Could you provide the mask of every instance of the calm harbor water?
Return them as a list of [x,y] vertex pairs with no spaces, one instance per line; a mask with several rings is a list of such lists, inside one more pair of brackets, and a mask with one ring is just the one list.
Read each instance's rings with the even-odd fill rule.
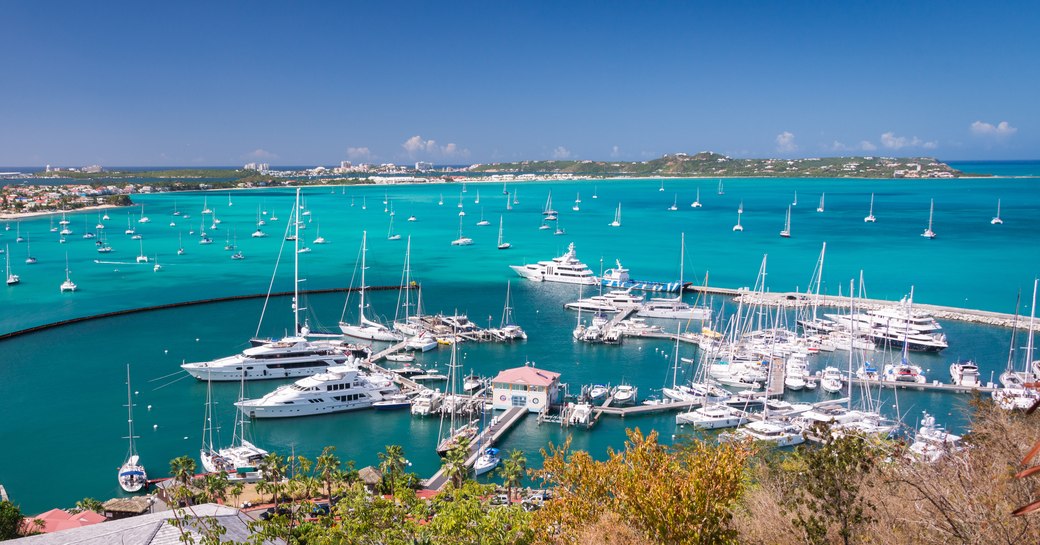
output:
[[[679,233],[687,233],[686,279],[725,287],[752,286],[763,255],[768,254],[768,288],[775,290],[805,289],[824,240],[828,246],[823,290],[833,294],[863,269],[868,297],[898,299],[914,286],[917,301],[1013,312],[1018,289],[1027,292],[1040,268],[1040,253],[1028,242],[1040,239],[1040,228],[1033,222],[1040,200],[1036,179],[1006,178],[966,180],[725,180],[725,195],[716,194],[716,180],[665,180],[662,193],[657,180],[519,184],[518,204],[508,211],[501,184],[442,184],[389,187],[305,188],[304,194],[310,220],[304,239],[314,251],[299,256],[304,290],[350,285],[363,231],[369,231],[368,285],[392,285],[400,281],[405,241],[386,241],[390,207],[395,211],[394,231],[412,239],[412,268],[428,311],[465,312],[476,322],[498,324],[507,283],[511,279],[517,321],[529,332],[529,341],[512,345],[463,345],[460,351],[462,369],[486,375],[529,361],[561,374],[574,391],[582,384],[632,382],[644,398],[671,381],[673,346],[664,341],[630,341],[619,347],[574,344],[569,337],[577,316],[561,306],[578,295],[575,287],[522,282],[506,266],[560,255],[573,240],[579,257],[595,269],[619,259],[638,277],[673,280],[679,273]],[[28,513],[71,503],[87,495],[103,498],[119,495],[113,476],[125,453],[124,365],[131,363],[141,455],[153,478],[167,474],[169,458],[198,454],[206,386],[177,373],[180,362],[207,359],[238,352],[257,330],[262,299],[181,308],[96,320],[0,342],[0,400],[8,416],[0,426],[8,448],[0,455],[0,481]],[[124,308],[267,291],[292,205],[293,189],[235,191],[223,192],[134,196],[152,222],[140,224],[140,208],[108,210],[107,237],[115,252],[105,255],[81,235],[99,222],[99,212],[69,214],[73,234],[61,245],[48,217],[25,220],[0,233],[23,284],[0,288],[0,332]],[[254,424],[256,442],[270,450],[316,455],[324,445],[335,445],[341,457],[372,465],[383,444],[403,444],[416,472],[431,475],[439,462],[433,451],[439,421],[400,413],[360,412]],[[600,454],[623,441],[625,427],[656,428],[667,441],[677,432],[672,413],[621,420],[605,416],[593,431],[564,430],[529,418],[506,437],[503,448],[524,448],[535,465],[539,448],[573,435],[574,446]],[[961,357],[977,359],[985,379],[1006,365],[1009,330],[946,322],[951,347],[940,355],[915,356],[931,379],[948,380],[948,362]],[[925,408],[959,430],[966,396],[915,392],[883,393],[886,412],[903,414],[912,426]],[[334,329],[345,308],[342,294],[307,297],[305,304],[312,328]],[[289,302],[283,297],[270,303],[260,334],[280,335],[292,326]],[[230,439],[237,385],[213,385],[224,441]],[[566,236],[537,229],[549,189]],[[197,243],[204,200],[223,221],[216,232],[205,225],[214,243],[204,247]],[[392,319],[397,293],[372,293],[372,311]],[[274,282],[275,290],[291,290],[291,253],[287,251]],[[476,244],[461,248],[448,245],[458,235],[460,194],[464,205],[463,230]],[[935,241],[922,238],[930,198],[935,198]],[[792,239],[777,237],[796,190],[799,204],[792,209]],[[67,254],[77,294],[59,294]],[[422,364],[445,370],[448,350],[424,354]],[[499,215],[513,250],[495,250]],[[145,255],[158,256],[162,271],[134,262],[143,245]],[[235,237],[246,259],[234,262],[223,246]],[[260,396],[280,382],[247,383],[248,395]],[[268,238],[251,238],[258,214],[267,219]],[[1018,169],[1001,164],[1001,176],[1031,175],[1032,163]],[[845,361],[841,352],[812,362],[816,367]],[[874,192],[876,225],[862,222]],[[989,225],[1000,197],[1004,226]],[[621,201],[622,228],[607,227]],[[140,243],[124,233],[128,221],[144,236]],[[732,233],[741,200],[743,233]],[[15,242],[16,229],[30,239],[31,248]],[[690,208],[699,187],[703,209]],[[310,245],[318,231],[330,244]],[[825,213],[814,211],[826,191]],[[683,346],[681,356],[694,357],[693,347]],[[492,226],[476,227],[482,213]],[[570,210],[580,192],[580,212]],[[187,253],[177,256],[179,236]],[[23,263],[29,252],[40,262]],[[352,300],[345,317],[357,313]],[[666,211],[675,198],[679,211]]]

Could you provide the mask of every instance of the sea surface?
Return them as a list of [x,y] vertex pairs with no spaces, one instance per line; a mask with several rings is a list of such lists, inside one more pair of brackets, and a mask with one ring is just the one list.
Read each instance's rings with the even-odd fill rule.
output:
[[[1013,312],[1021,289],[1020,311],[1028,316],[1033,277],[1040,274],[1039,188],[1036,162],[954,164],[955,168],[997,174],[1001,177],[956,180],[726,179],[722,196],[714,179],[664,180],[630,180],[507,184],[519,202],[508,211],[502,183],[439,184],[400,186],[307,187],[303,190],[307,227],[300,237],[312,251],[300,255],[301,290],[356,286],[362,232],[368,231],[367,286],[397,285],[401,282],[406,240],[410,236],[412,277],[422,284],[425,311],[465,313],[478,324],[499,324],[508,281],[517,322],[528,331],[529,341],[509,345],[463,344],[459,355],[462,371],[487,375],[527,363],[559,372],[572,393],[589,383],[633,383],[643,399],[672,383],[675,346],[666,341],[632,340],[618,346],[577,344],[569,336],[578,316],[561,305],[579,296],[578,287],[524,282],[507,267],[561,255],[572,241],[579,257],[597,271],[619,260],[638,278],[677,280],[680,273],[680,237],[685,232],[684,280],[724,287],[752,286],[765,257],[769,290],[806,290],[823,244],[827,242],[822,291],[835,295],[863,272],[867,297],[899,300],[913,288],[917,302]],[[190,306],[88,321],[0,340],[0,435],[7,446],[0,454],[0,482],[28,514],[71,504],[85,495],[103,499],[120,495],[114,475],[126,454],[125,365],[131,365],[138,447],[151,478],[168,475],[168,460],[180,455],[198,456],[206,386],[180,372],[179,363],[210,359],[242,351],[253,334],[280,336],[293,327],[290,300],[281,296],[264,305],[263,298]],[[0,287],[0,333],[111,311],[202,299],[292,290],[292,249],[283,237],[293,205],[294,188],[134,195],[141,206],[68,214],[72,233],[63,244],[50,228],[61,216],[31,218],[0,228],[0,248],[7,248],[21,285]],[[433,450],[440,421],[410,417],[409,412],[361,412],[255,423],[250,428],[257,443],[268,450],[314,456],[327,444],[359,466],[374,464],[383,445],[402,444],[415,472],[429,477],[440,463]],[[572,437],[572,446],[600,455],[623,444],[626,426],[657,430],[666,442],[689,431],[675,428],[673,413],[623,419],[605,416],[593,431],[565,429],[528,418],[506,436],[500,447],[524,449],[536,467],[539,449]],[[939,355],[912,355],[932,379],[948,381],[948,363],[961,357],[977,360],[985,380],[1004,369],[1009,355],[1010,330],[943,321],[951,346]],[[882,410],[914,426],[926,409],[954,430],[964,431],[968,395],[885,391]],[[301,307],[312,329],[335,330],[339,319],[356,319],[356,298],[334,293],[302,297]],[[213,384],[222,444],[230,440],[238,384]],[[396,290],[370,293],[370,314],[392,320],[399,297]],[[549,192],[566,235],[538,229]],[[97,254],[95,241],[81,238],[101,222],[113,253]],[[444,348],[422,355],[421,364],[445,372],[450,352]],[[248,382],[246,395],[257,398],[283,382]],[[812,360],[811,366],[847,365],[847,351]],[[797,191],[790,240],[777,236]],[[462,232],[476,242],[468,247],[451,247],[460,230],[459,201],[463,202]],[[76,294],[59,294],[67,258]],[[921,237],[933,198],[935,240]],[[215,230],[200,214],[204,202],[222,221]],[[499,217],[511,250],[496,250]],[[267,238],[251,238],[258,217],[266,219]],[[391,210],[401,241],[387,241]],[[877,224],[864,224],[872,192]],[[235,244],[246,259],[231,261],[227,243]],[[722,299],[707,301],[725,315],[733,311]],[[743,233],[732,232],[741,201]],[[608,227],[620,202],[622,227]],[[1000,199],[1003,225],[990,225]],[[826,394],[812,391],[791,399],[822,399]],[[679,356],[695,358],[695,348],[682,344]],[[139,242],[124,233],[128,224],[144,237]],[[214,244],[197,244],[203,226]],[[699,188],[703,209],[690,208]],[[878,352],[870,358],[882,363],[893,355]],[[823,193],[825,213],[815,212]],[[319,232],[329,243],[312,244]],[[492,225],[476,227],[482,215]],[[30,242],[15,243],[17,231]],[[671,332],[676,322],[659,322]],[[681,364],[680,378],[692,371]],[[135,263],[141,253],[152,261]],[[39,263],[24,263],[30,253]]]

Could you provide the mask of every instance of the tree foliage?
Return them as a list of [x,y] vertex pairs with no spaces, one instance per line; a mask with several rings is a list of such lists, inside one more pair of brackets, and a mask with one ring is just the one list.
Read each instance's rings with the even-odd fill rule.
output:
[[545,540],[557,540],[564,543],[580,543],[579,535],[588,525],[596,523],[604,513],[614,513],[620,521],[642,533],[650,541],[660,543],[735,543],[737,535],[731,524],[733,506],[740,500],[746,485],[747,463],[753,452],[751,445],[742,442],[716,445],[695,441],[677,448],[668,448],[658,443],[656,431],[645,436],[638,429],[629,431],[624,451],[609,450],[607,461],[596,461],[585,451],[569,451],[569,440],[560,448],[552,446],[544,452],[544,467],[535,474],[554,487],[557,498],[547,504],[534,518],[535,533]]

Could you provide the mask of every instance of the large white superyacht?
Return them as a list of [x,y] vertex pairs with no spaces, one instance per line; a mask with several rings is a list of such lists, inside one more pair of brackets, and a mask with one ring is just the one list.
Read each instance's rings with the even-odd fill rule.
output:
[[522,277],[536,281],[555,282],[588,285],[594,285],[600,282],[589,267],[576,258],[573,242],[569,244],[567,252],[563,255],[548,261],[540,261],[534,264],[518,265],[509,266]]
[[398,387],[387,377],[380,375],[366,375],[353,365],[331,367],[324,372],[298,380],[292,384],[282,386],[261,398],[244,400],[234,403],[242,413],[251,418],[282,418],[341,412],[371,407],[375,403],[383,400],[385,396],[398,393]]

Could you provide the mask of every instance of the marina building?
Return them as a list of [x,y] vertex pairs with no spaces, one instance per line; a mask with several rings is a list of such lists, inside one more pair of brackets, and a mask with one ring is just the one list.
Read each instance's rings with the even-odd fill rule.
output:
[[525,407],[531,412],[541,412],[546,406],[558,402],[560,390],[559,373],[544,370],[529,366],[502,370],[492,381],[494,409],[506,410],[512,407]]

